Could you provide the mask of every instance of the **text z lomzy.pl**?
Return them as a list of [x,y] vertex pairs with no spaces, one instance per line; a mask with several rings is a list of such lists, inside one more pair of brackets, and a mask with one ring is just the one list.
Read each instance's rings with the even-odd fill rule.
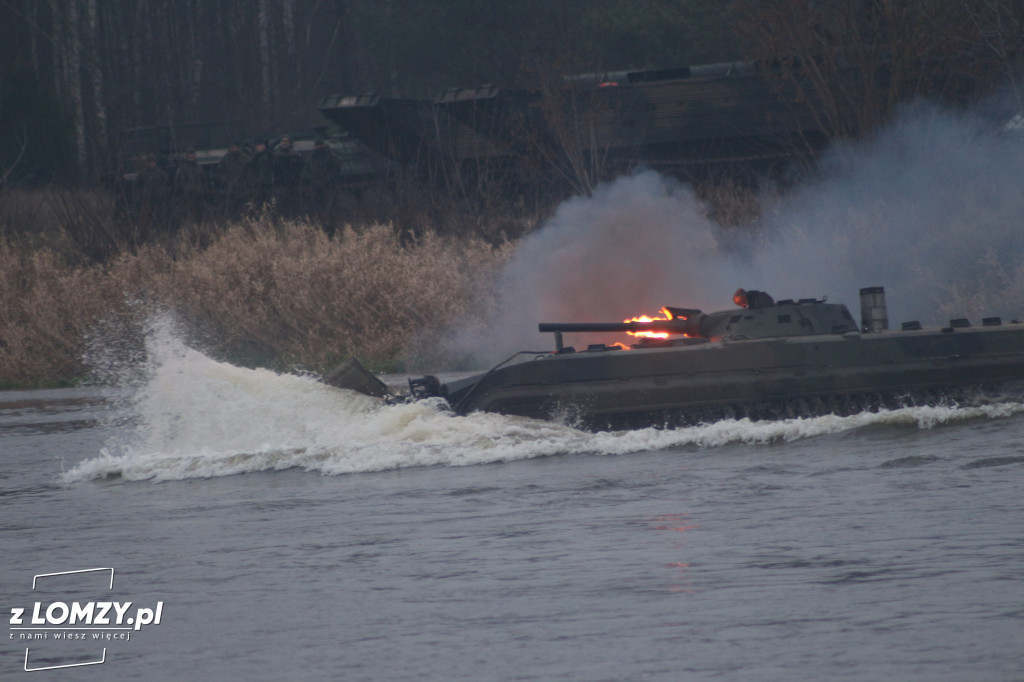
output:
[[134,625],[134,630],[139,630],[143,625],[160,624],[164,602],[158,601],[155,609],[140,607],[135,610],[134,615],[125,618],[133,602],[73,602],[69,605],[64,602],[53,602],[44,609],[41,602],[35,603],[27,624],[27,608],[11,608],[10,625],[65,626],[79,625],[96,626],[111,626]]

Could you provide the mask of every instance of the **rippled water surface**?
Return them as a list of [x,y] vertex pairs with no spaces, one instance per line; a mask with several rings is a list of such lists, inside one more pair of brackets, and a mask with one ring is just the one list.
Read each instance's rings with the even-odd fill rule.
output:
[[[769,423],[725,422],[680,430],[590,434],[561,425],[493,416],[453,417],[430,404],[389,407],[303,379],[231,367],[172,344],[147,381],[133,390],[84,389],[0,394],[0,581],[6,609],[71,601],[133,601],[130,612],[163,602],[161,621],[130,630],[130,640],[23,640],[11,624],[0,677],[17,680],[25,667],[47,667],[105,659],[101,664],[33,673],[32,679],[631,680],[1024,680],[1024,404],[1013,401],[976,409],[945,407]],[[32,590],[35,575],[113,567],[112,589],[106,571],[44,578]]]

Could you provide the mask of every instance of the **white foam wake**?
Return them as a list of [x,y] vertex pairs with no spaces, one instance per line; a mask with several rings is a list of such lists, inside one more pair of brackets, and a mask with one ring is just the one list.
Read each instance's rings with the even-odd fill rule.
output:
[[155,332],[149,342],[152,365],[148,380],[134,394],[130,403],[134,426],[112,439],[96,457],[85,460],[64,475],[66,483],[118,475],[129,480],[163,480],[197,478],[293,468],[332,474],[377,471],[412,466],[481,464],[571,453],[615,455],[688,446],[706,448],[735,443],[759,444],[808,438],[882,424],[902,424],[923,428],[982,417],[997,418],[1024,412],[1024,404],[1010,402],[971,408],[941,407],[914,407],[841,417],[830,416],[772,421],[727,420],[685,428],[592,433],[558,423],[480,413],[462,417],[451,415],[438,400],[391,406],[350,391],[331,388],[311,378],[242,368],[213,360],[186,346],[166,330]]

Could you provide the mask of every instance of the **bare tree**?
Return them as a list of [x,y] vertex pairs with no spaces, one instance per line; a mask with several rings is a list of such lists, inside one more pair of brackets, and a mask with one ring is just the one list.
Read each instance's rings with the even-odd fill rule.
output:
[[967,9],[980,7],[977,2],[965,0],[780,0],[768,4],[752,0],[735,0],[737,28],[749,48],[749,57],[776,69],[781,80],[796,88],[802,97],[815,103],[823,128],[835,136],[847,136],[871,132],[887,120],[896,105],[921,96],[961,104],[992,88],[1006,62],[979,60],[987,32],[1000,31],[992,17]]
[[14,132],[18,150],[16,156],[12,159],[0,165],[0,191],[7,188],[9,180],[18,168],[25,155],[28,145],[28,135],[23,126],[21,130]]
[[[99,30],[97,0],[88,0],[87,10],[88,14],[89,42],[88,66],[93,88],[92,95],[92,104],[95,123],[93,151],[93,162],[98,157],[105,156],[108,149],[108,126],[105,99],[102,58],[102,46]],[[80,158],[80,163],[84,162],[86,158]]]
[[1019,0],[962,0],[962,7],[980,40],[979,60],[994,64],[997,71],[1004,70],[1006,81],[1019,113],[1024,111],[1024,82],[1022,82],[1022,66],[1024,66],[1024,3]]

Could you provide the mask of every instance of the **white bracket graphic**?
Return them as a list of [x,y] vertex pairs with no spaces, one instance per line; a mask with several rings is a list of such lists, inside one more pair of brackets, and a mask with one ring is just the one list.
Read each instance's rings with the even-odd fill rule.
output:
[[[26,647],[24,670],[28,672],[94,665],[105,663],[106,648],[103,649],[101,659],[97,661],[93,661],[61,665],[44,667],[29,668],[29,654],[30,650]],[[113,590],[114,568],[98,568],[77,570],[45,574],[38,574],[33,577],[32,590],[36,590],[36,582],[38,578],[102,571],[110,571],[109,589]]]
[[103,650],[101,659],[97,661],[94,661],[43,667],[29,668],[29,649],[26,649],[25,661],[24,666],[24,670],[28,672],[66,668],[100,664],[105,662],[106,647]]
[[109,589],[113,590],[114,568],[110,568],[101,568],[85,569],[79,570],[45,574],[38,574],[33,577],[32,589],[36,590],[36,582],[39,577],[47,577],[100,571],[110,571],[110,580]]

